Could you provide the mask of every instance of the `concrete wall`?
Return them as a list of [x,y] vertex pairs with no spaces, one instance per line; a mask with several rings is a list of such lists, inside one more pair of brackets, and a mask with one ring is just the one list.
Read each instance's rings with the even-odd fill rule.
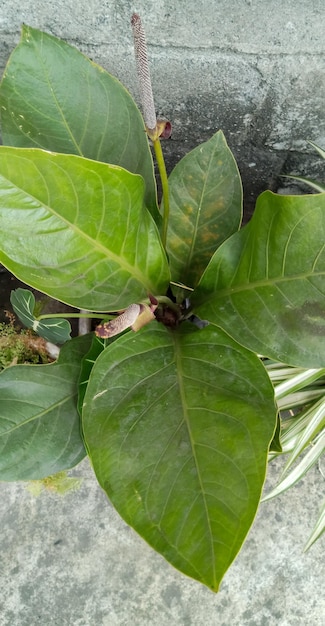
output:
[[10,52],[19,39],[20,24],[24,22],[67,40],[118,77],[137,99],[130,17],[133,11],[140,12],[146,29],[157,111],[170,119],[173,125],[173,136],[164,146],[169,170],[191,148],[210,137],[217,129],[222,128],[238,161],[244,184],[246,209],[250,212],[260,191],[266,188],[276,189],[284,184],[277,176],[282,173],[297,173],[325,180],[323,164],[307,143],[308,138],[325,148],[325,40],[324,36],[325,0],[193,0],[137,0],[58,0],[51,2],[36,0],[2,0],[0,11],[0,70],[4,67]]

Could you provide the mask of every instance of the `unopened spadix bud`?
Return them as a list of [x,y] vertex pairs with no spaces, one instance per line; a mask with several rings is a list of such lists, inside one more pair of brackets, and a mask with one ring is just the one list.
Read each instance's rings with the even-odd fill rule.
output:
[[141,102],[144,120],[146,126],[149,131],[155,131],[157,123],[149,67],[145,35],[140,16],[134,12],[131,19],[131,24],[133,32],[136,64]]
[[119,315],[114,319],[108,322],[104,322],[96,327],[95,333],[98,337],[105,338],[109,338],[114,336],[120,333],[130,327],[136,320],[139,315],[142,307],[138,304],[131,304],[123,313]]

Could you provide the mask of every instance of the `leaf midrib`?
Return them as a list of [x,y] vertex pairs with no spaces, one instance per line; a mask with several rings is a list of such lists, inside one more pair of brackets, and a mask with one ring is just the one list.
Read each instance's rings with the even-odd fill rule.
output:
[[[219,290],[215,286],[212,291],[204,297],[203,295],[197,305],[195,303],[193,308],[197,308],[213,300],[218,299],[218,300],[232,295],[238,293],[250,291],[254,291],[259,288],[264,287],[276,286],[279,283],[302,280],[307,280],[310,278],[321,276],[325,276],[325,271],[318,272],[315,272],[279,277],[269,280],[262,280],[251,283],[246,283],[233,287],[229,287]],[[198,290],[199,292],[200,287],[199,285]]]
[[[57,402],[53,404],[27,419],[11,428],[1,433],[0,434],[0,441],[1,437],[5,437],[9,435],[19,428],[22,428],[28,424],[36,420],[41,419],[49,413],[56,409],[62,407],[66,403],[70,401],[77,393],[74,392],[62,398]],[[20,403],[23,403],[22,399]]]
[[189,420],[184,384],[182,368],[182,357],[180,349],[179,341],[177,341],[177,335],[173,333],[170,333],[173,338],[175,357],[175,363],[179,389],[181,402],[183,408],[184,420],[187,427],[188,435],[192,451],[192,455],[195,465],[198,479],[200,486],[201,495],[206,515],[207,526],[209,530],[209,536],[211,548],[211,562],[213,570],[213,578],[215,582],[217,580],[214,554],[214,546],[213,537],[205,494],[204,486],[203,486],[201,478],[200,470],[195,450],[195,443],[192,436]]
[[[49,92],[52,96],[54,103],[61,118],[63,126],[66,130],[79,156],[83,156],[81,149],[76,140],[71,130],[57,99],[54,89],[51,85],[50,79],[46,70],[43,60],[42,56],[38,52],[38,48],[34,38],[32,39],[35,55],[39,57],[39,62],[43,69],[45,79],[48,86]],[[41,41],[41,45],[44,46],[44,37],[42,33]],[[25,43],[29,43],[27,39],[25,39]],[[31,32],[31,30],[28,31]]]
[[194,235],[193,235],[189,251],[187,257],[187,261],[184,269],[186,274],[188,273],[191,268],[193,260],[193,256],[197,241],[198,237],[199,224],[201,219],[201,213],[202,203],[204,198],[208,180],[210,173],[211,164],[217,150],[216,149],[210,154],[209,163],[205,173],[205,177],[204,182],[202,186],[199,203],[198,201],[197,206],[197,210],[194,229]]

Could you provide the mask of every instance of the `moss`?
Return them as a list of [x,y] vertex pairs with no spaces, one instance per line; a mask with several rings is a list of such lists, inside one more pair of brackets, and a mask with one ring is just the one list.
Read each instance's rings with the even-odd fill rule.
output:
[[15,326],[15,317],[8,313],[9,323],[0,323],[0,371],[7,367],[17,364],[31,363],[33,364],[48,363],[49,359],[46,350],[46,342],[41,338],[36,336],[29,330],[21,330]]
[[56,474],[52,475],[40,480],[29,481],[27,488],[30,493],[35,496],[39,496],[44,490],[51,491],[58,494],[62,496],[71,491],[78,490],[81,484],[82,479],[80,479],[68,476],[65,471],[61,471]]

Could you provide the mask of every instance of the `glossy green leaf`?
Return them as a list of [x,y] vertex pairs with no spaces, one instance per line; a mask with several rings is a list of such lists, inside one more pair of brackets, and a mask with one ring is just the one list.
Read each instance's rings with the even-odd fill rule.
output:
[[159,219],[152,159],[142,118],[132,98],[120,82],[73,47],[57,38],[27,26],[23,26],[21,41],[9,59],[0,88],[0,105],[2,138],[4,144],[20,147],[39,147],[47,150],[77,155],[122,166],[129,171],[143,175],[146,187],[146,203],[155,218]]
[[40,479],[65,469],[75,466],[86,454],[80,432],[80,423],[77,408],[77,385],[80,369],[80,361],[83,355],[89,348],[91,337],[89,335],[73,339],[62,347],[58,361],[48,365],[18,365],[7,368],[0,374],[0,480],[11,481]]
[[35,298],[33,293],[29,290],[19,288],[11,292],[10,301],[13,308],[14,312],[22,323],[28,328],[33,329],[38,335],[51,342],[60,344],[64,343],[70,339],[71,329],[70,323],[66,320],[61,318],[49,318],[40,322],[34,315],[35,305]]
[[35,305],[36,303],[34,295],[31,291],[26,289],[19,288],[11,292],[10,297],[10,301],[13,308],[14,312],[18,317],[21,322],[28,328],[32,328],[35,319],[34,315]]
[[247,226],[227,240],[214,255],[192,299],[195,313],[221,327],[244,346],[265,356],[290,364],[305,367],[323,367],[325,363],[325,194],[301,196],[281,196],[266,191],[259,197],[253,217]]
[[181,282],[191,287],[195,286],[213,254],[221,243],[239,228],[242,215],[242,189],[240,177],[236,163],[222,132],[218,131],[210,140],[200,145],[185,156],[176,166],[169,177],[170,213],[168,228],[168,251],[173,281]]
[[83,427],[86,445],[98,480],[123,518],[172,564],[186,574],[217,590],[222,577],[240,548],[255,516],[265,475],[268,449],[274,431],[276,418],[273,389],[263,365],[257,357],[231,340],[228,335],[211,326],[199,330],[189,323],[182,324],[176,332],[170,332],[156,321],[137,333],[128,333],[118,339],[99,356],[92,370],[85,397],[83,412]]
[[0,261],[21,280],[35,288],[55,298],[78,308],[99,311],[115,311],[146,298],[149,292],[155,295],[165,293],[169,280],[169,270],[156,225],[143,203],[144,185],[142,178],[121,168],[71,155],[53,154],[41,150],[2,147],[0,149]]

